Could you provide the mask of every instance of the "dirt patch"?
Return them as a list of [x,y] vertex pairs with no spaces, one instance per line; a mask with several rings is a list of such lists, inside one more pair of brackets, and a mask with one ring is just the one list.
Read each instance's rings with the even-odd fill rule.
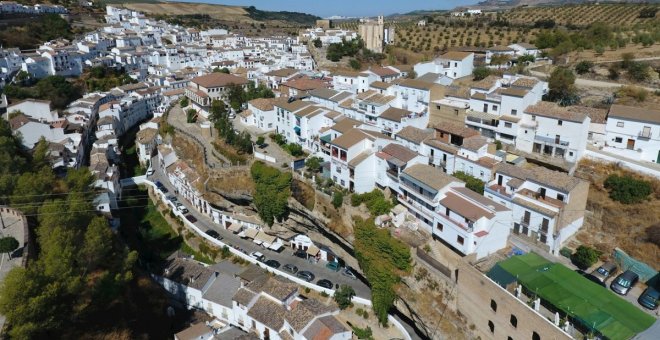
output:
[[294,199],[295,199],[309,210],[313,210],[315,206],[316,196],[314,188],[310,185],[304,182],[297,179],[293,179],[291,187],[292,191],[292,195]]
[[254,183],[249,172],[249,169],[230,169],[226,170],[213,171],[209,176],[209,179],[207,183],[207,189],[215,191],[237,194],[243,194],[252,195],[254,192]]
[[[616,247],[620,248],[631,256],[648,264],[656,269],[660,269],[660,247],[650,241],[647,236],[647,230],[654,224],[660,221],[660,180],[638,174],[618,167],[614,164],[606,164],[588,160],[582,160],[574,176],[587,180],[591,183],[587,203],[587,212],[584,225],[574,238],[581,243],[591,245],[602,251],[606,255],[612,254],[612,250]],[[647,201],[637,204],[627,205],[611,200],[608,192],[603,185],[606,178],[611,174],[628,175],[652,182],[653,192]],[[569,246],[577,246],[577,242],[571,242]]]

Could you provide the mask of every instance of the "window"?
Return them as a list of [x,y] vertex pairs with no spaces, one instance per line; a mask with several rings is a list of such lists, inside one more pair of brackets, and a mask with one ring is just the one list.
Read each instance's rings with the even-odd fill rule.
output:
[[624,122],[617,122],[616,126],[619,127],[624,127]]
[[511,325],[515,328],[517,328],[517,317],[515,315],[511,314],[510,317],[510,321]]
[[512,123],[510,122],[505,122],[504,125],[506,128],[510,128],[512,127]]
[[558,120],[558,125],[561,126],[562,126],[563,122],[562,120]]
[[454,113],[457,117],[459,114],[459,110],[458,109],[454,109]]
[[441,233],[443,230],[443,224],[439,223],[437,223],[437,228]]
[[340,181],[341,185],[341,186],[345,186],[345,181],[343,179]]
[[446,208],[445,215],[448,216],[450,215],[450,209],[448,208]]
[[536,115],[532,115],[532,121],[536,121]]
[[460,236],[457,236],[457,243],[461,245],[465,244],[464,243],[464,238]]
[[490,305],[491,309],[495,312],[497,311],[497,303],[492,299],[491,298]]
[[621,143],[622,142],[622,138],[620,137],[615,137],[614,141],[617,143]]
[[513,340],[513,339],[510,335],[509,337],[508,335],[507,340]]
[[495,327],[493,322],[489,320],[488,322],[488,326],[490,330],[491,333],[495,333],[494,332]]
[[560,193],[557,193],[557,200],[564,201],[564,195]]
[[511,111],[511,115],[516,116],[517,114],[517,109],[512,109]]
[[540,335],[536,332],[534,331],[532,335],[532,340],[541,340],[541,339]]
[[493,111],[497,111],[498,107],[497,105],[492,105],[492,107]]

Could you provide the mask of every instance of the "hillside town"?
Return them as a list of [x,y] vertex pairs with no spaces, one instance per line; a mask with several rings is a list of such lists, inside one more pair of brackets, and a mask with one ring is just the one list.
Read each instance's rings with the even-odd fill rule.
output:
[[[360,69],[319,68],[321,46],[360,41],[366,49],[379,54],[396,41],[396,30],[380,17],[362,20],[357,31],[336,27],[327,19],[318,21],[316,27],[301,29],[298,36],[246,36],[227,28],[197,29],[169,23],[129,9],[107,5],[103,26],[72,39],[47,40],[33,51],[0,47],[0,85],[4,88],[57,76],[75,80],[96,68],[125,74],[125,82],[106,91],[89,91],[62,107],[48,100],[27,97],[16,101],[2,93],[0,112],[23,149],[34,155],[43,148],[50,168],[61,178],[73,170],[88,169],[93,177],[92,207],[118,235],[125,226],[122,210],[137,187],[145,188],[143,195],[167,211],[172,228],[199,238],[198,250],[210,245],[240,261],[204,261],[176,250],[160,266],[149,267],[149,277],[188,310],[200,311],[204,317],[175,332],[174,339],[258,339],[453,338],[415,325],[415,316],[400,312],[401,302],[383,313],[389,327],[380,327],[380,315],[357,317],[355,311],[376,309],[375,287],[362,263],[364,255],[345,247],[359,236],[339,240],[302,231],[279,217],[269,221],[260,209],[240,208],[242,186],[221,192],[209,189],[212,182],[232,171],[256,174],[255,164],[289,174],[346,213],[345,221],[364,217],[378,229],[401,238],[407,252],[412,249],[415,273],[421,268],[447,287],[445,307],[461,316],[466,338],[499,339],[654,339],[659,334],[658,291],[652,288],[656,263],[644,263],[619,252],[626,259],[608,270],[610,262],[578,269],[570,260],[577,234],[588,226],[590,182],[575,175],[583,161],[610,164],[660,180],[660,109],[615,102],[602,109],[547,101],[551,86],[547,78],[524,72],[512,61],[527,58],[529,64],[552,63],[534,44],[522,42],[476,50],[458,49],[438,53],[435,59],[408,65],[370,65]],[[0,13],[69,13],[60,5],[25,5],[0,1]],[[233,149],[247,135],[247,157],[234,159],[219,150],[217,140],[229,132],[238,142],[220,144]],[[393,202],[384,210],[361,209],[348,198],[382,196]],[[324,212],[299,204],[312,221],[331,221]],[[125,159],[133,152],[142,171],[126,172]],[[183,136],[197,151],[195,155],[182,149],[172,136]],[[452,17],[481,16],[481,9],[451,12]],[[499,72],[474,80],[475,69],[485,67]],[[350,289],[348,309],[337,298]],[[224,118],[230,125],[225,131],[219,127]],[[493,65],[498,57],[510,61]],[[246,97],[236,103],[236,92]]]

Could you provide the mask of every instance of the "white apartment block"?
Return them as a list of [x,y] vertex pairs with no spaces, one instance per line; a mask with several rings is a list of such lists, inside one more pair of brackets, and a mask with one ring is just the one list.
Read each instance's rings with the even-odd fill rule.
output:
[[542,167],[524,168],[504,163],[497,168],[495,179],[487,183],[484,192],[485,196],[510,208],[513,212],[512,220],[514,224],[509,224],[514,234],[536,243],[556,255],[569,237],[576,233],[583,224],[589,183],[558,171],[553,171]]
[[660,110],[633,107],[615,104],[611,106],[607,117],[605,141],[606,145],[603,149],[630,159],[637,160],[660,163]]
[[186,96],[190,101],[190,107],[194,109],[204,117],[208,118],[211,106],[213,100],[227,101],[230,88],[233,85],[242,87],[245,90],[249,81],[247,79],[223,73],[211,73],[206,75],[194,78],[190,82],[186,90]]
[[453,79],[461,78],[472,75],[474,64],[474,53],[468,52],[450,51],[430,62],[423,63],[419,63],[414,66],[414,70],[417,76],[422,76],[428,73],[434,73],[443,75]]

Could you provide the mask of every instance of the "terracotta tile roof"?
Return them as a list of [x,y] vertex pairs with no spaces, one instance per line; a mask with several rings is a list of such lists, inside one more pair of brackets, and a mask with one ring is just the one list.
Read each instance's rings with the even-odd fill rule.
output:
[[393,107],[390,107],[381,114],[380,117],[381,118],[392,121],[397,122],[401,122],[402,118],[406,117],[412,114],[410,111]]
[[451,189],[459,193],[459,194],[477,202],[483,206],[498,212],[502,211],[506,211],[510,210],[509,208],[488,198],[465,187],[457,187]]
[[472,88],[482,89],[487,90],[491,88],[496,85],[496,82],[501,79],[500,77],[492,75],[490,75],[485,78],[476,82],[472,85]]
[[539,83],[539,80],[535,78],[527,77],[521,77],[512,83],[512,85],[517,87],[532,88],[537,84]]
[[370,68],[370,71],[381,77],[387,77],[396,76],[400,74],[400,73],[396,71],[386,67],[376,66]]
[[393,84],[380,81],[375,81],[370,84],[370,87],[378,89],[382,89],[384,90],[392,86],[392,85]]
[[282,69],[274,70],[269,72],[264,75],[268,76],[272,76],[284,78],[289,77],[299,72],[297,69],[291,68],[284,68]]
[[445,143],[440,141],[436,139],[429,139],[424,141],[424,144],[428,145],[432,147],[446,152],[450,154],[454,154],[454,155],[458,152],[458,148],[450,144]]
[[342,134],[348,131],[353,128],[360,126],[362,123],[356,120],[351,118],[345,117],[337,122],[336,124],[331,127],[334,130]]
[[396,79],[398,80],[397,84],[400,86],[405,87],[418,89],[428,91],[436,84],[432,83],[431,83],[414,79]]
[[245,288],[246,288],[255,293],[260,293],[262,292],[267,294],[278,300],[283,301],[297,291],[298,285],[279,276],[261,275],[248,284]]
[[330,86],[327,83],[321,80],[317,79],[311,79],[306,77],[304,78],[299,78],[287,81],[281,85],[284,86],[295,89],[301,91],[309,91],[320,88],[326,88]]
[[445,96],[467,99],[471,98],[470,97],[470,90],[468,87],[462,86],[457,86],[451,85],[453,86],[448,86],[446,89]]
[[463,142],[462,147],[471,151],[477,151],[481,148],[486,145],[488,145],[488,141],[485,137],[478,135],[480,136],[474,136],[467,138],[465,138]]
[[361,130],[356,128],[352,128],[344,133],[340,136],[332,140],[330,143],[346,150],[361,141],[370,137]]
[[262,296],[260,296],[251,308],[249,308],[247,315],[259,322],[274,330],[278,330],[281,329],[284,323],[284,315],[286,311],[282,305],[269,298]]
[[417,153],[401,145],[393,143],[390,143],[381,150],[381,152],[385,153],[405,163],[406,163],[418,156]]
[[587,116],[586,114],[582,113],[572,112],[554,103],[541,101],[534,105],[530,106],[525,109],[525,112],[529,114],[543,116],[552,118],[560,120],[572,121],[577,122],[583,122]]
[[274,106],[279,107],[287,111],[291,112],[295,112],[300,110],[308,106],[316,104],[314,102],[297,100],[290,102],[287,101],[286,98],[279,98],[275,102]]
[[583,181],[581,180],[562,172],[552,170],[539,166],[534,166],[530,168],[524,168],[506,163],[500,163],[496,171],[505,175],[523,180],[528,180],[550,187],[552,187],[564,192],[569,192]]
[[445,53],[440,56],[441,59],[445,59],[457,61],[461,61],[466,58],[471,54],[473,53],[469,52],[455,51],[450,51]]
[[[577,105],[575,106],[568,106],[564,108],[570,112],[586,114],[591,120],[591,123],[604,124],[606,123],[607,113],[608,115],[608,109],[603,109]],[[660,117],[660,111],[658,111],[658,117]]]
[[306,339],[322,340],[326,340],[330,339],[335,335],[341,333],[348,332],[347,328],[333,316],[329,315],[316,319],[307,329],[303,335]]
[[440,204],[449,209],[453,212],[455,212],[473,222],[475,222],[483,217],[490,219],[494,217],[494,214],[483,208],[478,205],[471,202],[467,199],[456,194],[452,192],[448,192],[446,196],[439,201]]
[[328,314],[336,309],[326,305],[315,299],[307,299],[297,303],[292,309],[286,312],[285,317],[289,324],[293,327],[296,332],[300,332],[306,326],[315,318],[319,315]]
[[398,132],[395,136],[417,144],[421,144],[425,140],[434,136],[435,132],[431,129],[421,129],[416,127],[410,126],[406,126]]
[[354,167],[360,164],[367,159],[374,153],[369,150],[362,152],[356,156],[351,159],[348,163],[349,167]]
[[31,121],[28,117],[23,114],[21,114],[11,118],[9,122],[12,130],[15,130]]
[[202,76],[191,79],[193,80],[190,81],[206,88],[215,87],[225,87],[232,84],[243,85],[250,83],[247,79],[228,74],[222,73],[212,73]]
[[248,104],[262,111],[270,111],[274,109],[274,102],[277,100],[274,98],[258,98],[252,100],[248,102]]
[[415,164],[405,169],[403,173],[428,186],[438,191],[453,182],[463,182],[458,179],[451,176],[445,173],[438,168],[423,164]]
[[432,126],[434,129],[452,134],[466,138],[479,135],[479,132],[475,130],[456,123],[450,122],[443,122],[441,123],[437,123]]
[[143,144],[149,143],[153,142],[153,141],[158,133],[158,130],[153,128],[147,128],[140,130],[136,135],[136,141]]
[[499,45],[495,46],[493,46],[487,49],[489,51],[503,51],[501,52],[508,51],[514,51],[513,49],[507,46]]
[[647,109],[636,107],[627,106],[615,104],[610,107],[608,116],[625,119],[652,123],[656,124],[660,124],[660,110]]
[[530,91],[526,89],[514,88],[509,87],[511,88],[505,88],[499,89],[499,93],[503,95],[510,96],[519,97],[523,97]]
[[328,100],[340,93],[341,92],[332,89],[326,88],[318,88],[309,92],[309,95],[312,96]]

